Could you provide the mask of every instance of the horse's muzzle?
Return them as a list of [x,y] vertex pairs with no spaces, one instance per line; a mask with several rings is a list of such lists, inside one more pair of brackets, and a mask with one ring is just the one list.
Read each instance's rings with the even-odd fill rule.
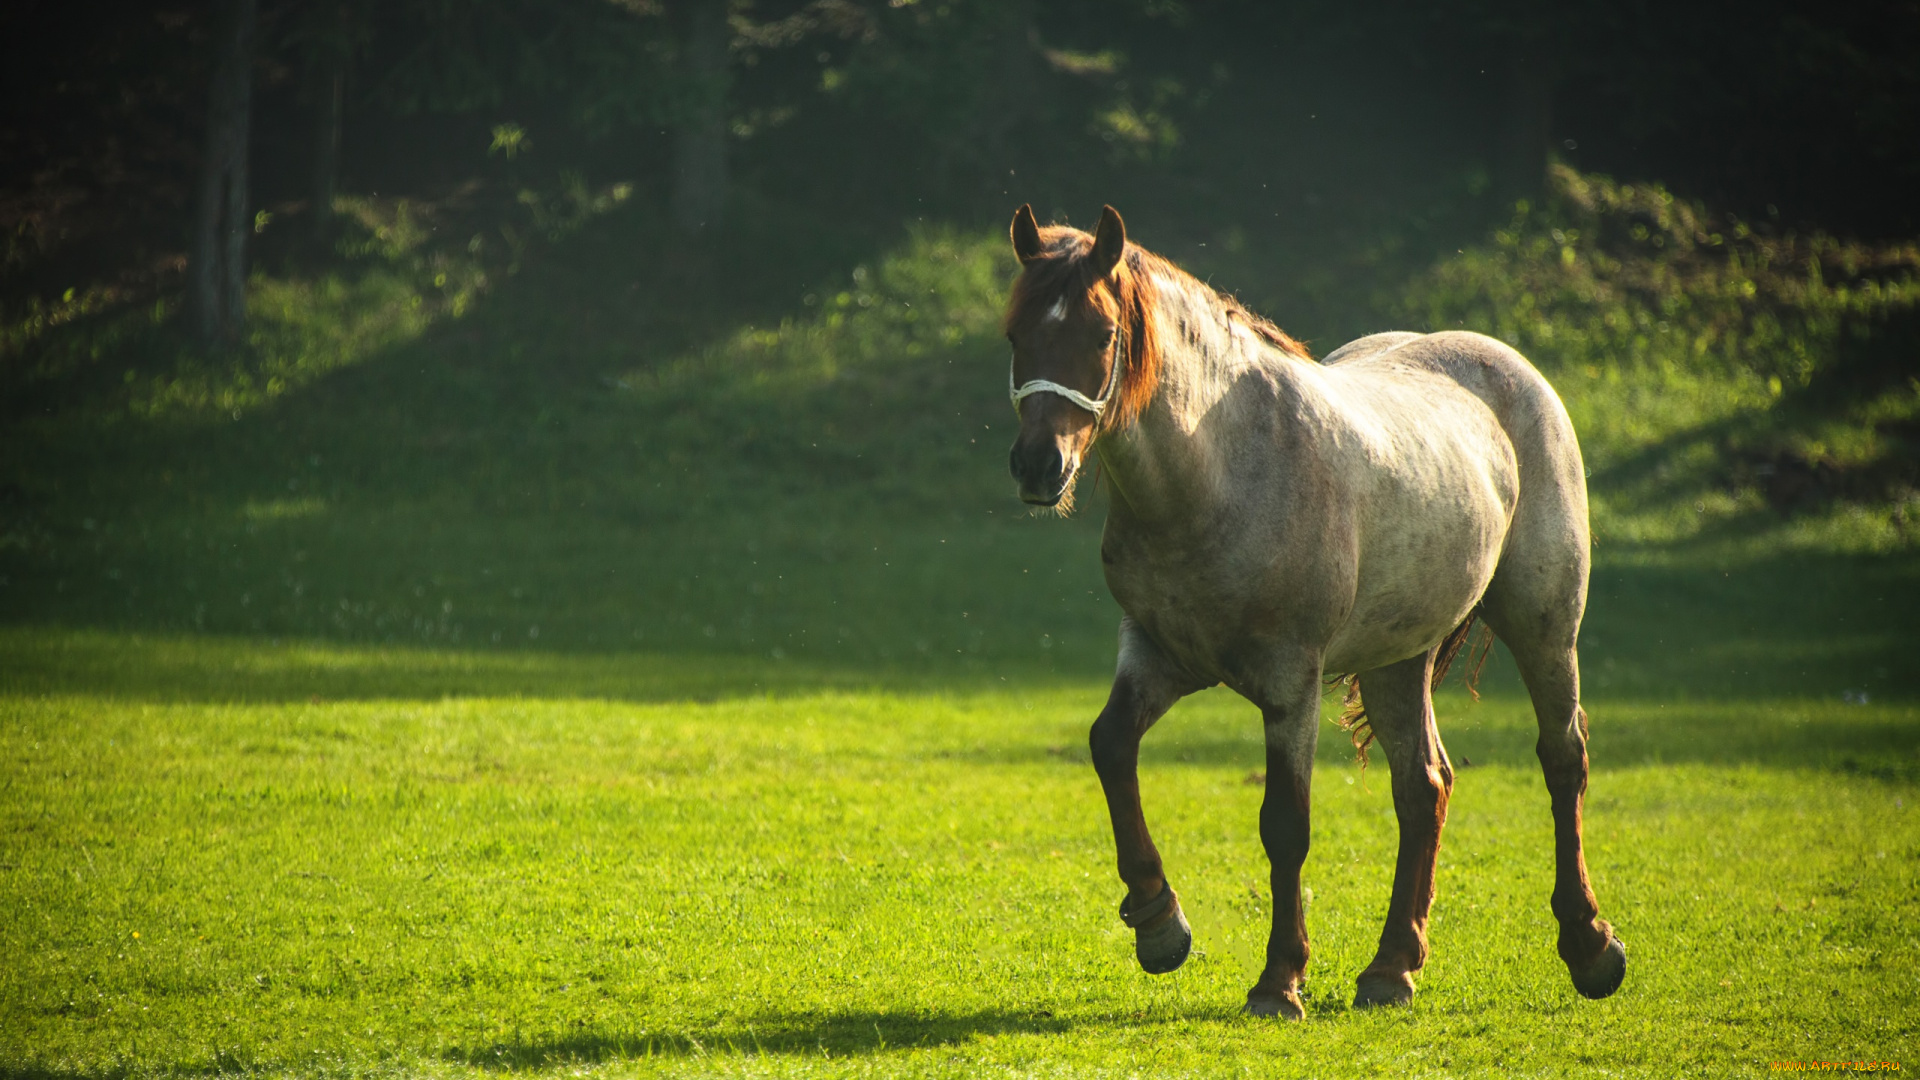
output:
[[1059,503],[1071,482],[1079,464],[1077,460],[1067,460],[1053,440],[1035,441],[1019,440],[1012,448],[1009,459],[1010,473],[1017,483],[1020,499],[1030,505],[1050,507]]

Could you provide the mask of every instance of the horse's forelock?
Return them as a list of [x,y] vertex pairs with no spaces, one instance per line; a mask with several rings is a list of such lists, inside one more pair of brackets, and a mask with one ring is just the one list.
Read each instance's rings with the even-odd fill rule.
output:
[[1067,295],[1068,290],[1077,287],[1083,291],[1090,285],[1080,280],[1084,275],[1084,255],[1092,248],[1092,238],[1077,230],[1056,225],[1040,229],[1042,256],[1025,263],[1023,271],[1015,283],[1005,320],[1006,327],[1010,329],[1038,304],[1043,310]]

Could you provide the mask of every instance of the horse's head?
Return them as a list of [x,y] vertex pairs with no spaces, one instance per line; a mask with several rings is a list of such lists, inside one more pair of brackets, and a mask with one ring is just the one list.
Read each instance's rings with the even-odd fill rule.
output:
[[1038,506],[1071,505],[1071,490],[1077,473],[1094,439],[1137,413],[1138,404],[1124,385],[1147,352],[1146,326],[1124,257],[1127,245],[1123,221],[1111,206],[1105,208],[1094,236],[1064,227],[1039,228],[1029,206],[1021,206],[1012,219],[1011,240],[1024,269],[1013,290],[1004,328],[1012,347],[1010,391],[1021,425],[1010,454],[1010,470],[1024,502]]

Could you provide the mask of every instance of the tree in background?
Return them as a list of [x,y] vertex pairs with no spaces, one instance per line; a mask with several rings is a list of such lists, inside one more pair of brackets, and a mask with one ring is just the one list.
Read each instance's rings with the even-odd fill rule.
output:
[[208,343],[236,340],[244,323],[247,237],[250,230],[248,164],[251,125],[253,52],[258,0],[232,0],[218,40],[218,56],[209,85],[205,155],[197,198],[189,273],[189,302],[199,337]]
[[[1467,0],[1444,10],[1408,3],[1091,0],[211,0],[171,2],[17,0],[0,8],[0,304],[79,304],[92,284],[121,304],[187,300],[184,323],[202,338],[232,338],[241,320],[248,261],[268,266],[309,239],[275,223],[254,236],[251,211],[311,207],[320,233],[338,194],[443,202],[455,190],[474,213],[518,214],[528,190],[625,181],[667,228],[697,236],[723,219],[804,221],[855,204],[873,228],[906,218],[997,219],[1016,197],[1054,215],[1116,199],[1147,206],[1177,234],[1300,253],[1317,236],[1331,253],[1362,251],[1396,221],[1411,222],[1408,242],[1445,255],[1537,188],[1549,151],[1582,170],[1657,179],[1746,217],[1861,236],[1904,237],[1920,232],[1920,143],[1911,138],[1920,101],[1920,8],[1906,0],[1811,8],[1785,0],[1756,0],[1733,16],[1718,2]],[[488,132],[520,131],[518,161],[488,163]]]
[[306,53],[313,109],[313,141],[310,203],[314,241],[321,244],[330,238],[340,173],[340,155],[348,79],[363,17],[351,0],[329,0],[304,9],[304,18],[296,31],[296,46]]
[[689,234],[700,234],[721,223],[728,192],[728,93],[730,84],[729,57],[731,38],[727,0],[685,0],[675,6],[679,45],[680,100],[674,123],[671,211],[678,228]]
[[1554,60],[1535,34],[1517,37],[1508,65],[1492,172],[1496,190],[1506,204],[1521,199],[1536,200],[1544,190],[1552,154]]

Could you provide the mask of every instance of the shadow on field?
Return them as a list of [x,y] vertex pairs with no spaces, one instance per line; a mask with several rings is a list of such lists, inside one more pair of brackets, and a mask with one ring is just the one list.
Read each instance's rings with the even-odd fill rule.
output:
[[[1002,663],[972,671],[957,664],[837,666],[729,655],[450,650],[0,628],[0,695],[78,695],[150,702],[290,703],[507,698],[653,703],[802,698],[825,693],[884,693],[903,699],[983,699],[990,710],[1032,708],[1025,695],[1045,693],[1054,703],[1011,738],[984,739],[931,729],[918,752],[957,763],[1089,769],[1084,731],[1105,698],[1106,680]],[[1710,683],[1610,686],[1607,674],[1628,668],[1610,652],[1589,648],[1586,662],[1593,768],[1600,770],[1682,762],[1824,770],[1908,782],[1920,780],[1920,727],[1910,696],[1860,690],[1767,693],[1752,685],[1715,693]],[[1452,679],[1435,699],[1442,737],[1457,767],[1496,765],[1535,768],[1536,722],[1507,652],[1497,647],[1482,678],[1483,701],[1471,701]],[[1245,769],[1250,781],[1265,765],[1258,710],[1222,687],[1180,704],[1142,743],[1141,762],[1147,768]],[[1322,729],[1317,758],[1324,765],[1351,766],[1356,754],[1346,733],[1329,723]],[[1741,657],[1744,646],[1729,641],[1718,654],[1754,664],[1765,658]],[[1886,633],[1873,639],[1890,647],[1904,638]],[[1326,712],[1337,713],[1337,691],[1328,692]],[[1821,643],[1805,639],[1805,653],[1818,657]],[[1373,768],[1385,781],[1384,763],[1375,752]]]
[[[1595,568],[1580,642],[1584,689],[1588,697],[1624,697],[1757,699],[1787,696],[1839,696],[1850,690],[1876,698],[1920,696],[1920,666],[1910,662],[1920,638],[1920,561],[1908,556],[1852,556],[1796,554],[1721,566],[1705,555],[1689,556],[1689,565],[1600,565]],[[1510,663],[1493,671],[1495,686],[1519,687]]]
[[564,700],[695,701],[908,685],[923,691],[943,685],[937,676],[881,669],[839,668],[738,656],[660,652],[609,653],[464,650],[303,642],[269,642],[225,637],[157,636],[0,628],[0,692],[20,694],[82,694],[133,700],[222,703],[376,700],[436,700],[447,697],[527,697]]
[[[1911,705],[1853,704],[1841,699],[1786,698],[1763,702],[1625,700],[1602,698],[1588,700],[1590,765],[1596,772],[1675,763],[1820,770],[1908,783],[1920,782],[1920,718]],[[1520,700],[1491,700],[1479,706],[1440,704],[1442,739],[1457,768],[1502,764],[1534,770],[1537,728],[1528,705]],[[1352,752],[1343,745],[1336,748],[1349,760]],[[1376,754],[1376,766],[1384,777],[1384,764]]]
[[[1783,698],[1765,701],[1661,700],[1604,698],[1589,699],[1591,766],[1596,772],[1670,763],[1694,763],[1819,770],[1908,783],[1920,782],[1920,716],[1910,704],[1854,704],[1842,699]],[[1537,726],[1527,700],[1505,692],[1474,703],[1458,692],[1438,696],[1436,706],[1443,742],[1457,771],[1493,765],[1535,770]],[[1265,757],[1258,715],[1252,706],[1236,702],[1228,707],[1240,715],[1188,721],[1177,708],[1142,741],[1140,758],[1143,769],[1195,768],[1244,770],[1245,783],[1258,786],[1264,777]],[[1041,746],[1029,743],[942,754],[971,761],[1036,765],[1050,762],[1091,770],[1090,759],[1083,740]],[[1327,721],[1321,730],[1315,759],[1323,766],[1354,766],[1357,755],[1347,733]],[[1380,785],[1389,783],[1384,755],[1377,745],[1370,750],[1368,770]]]
[[[873,687],[925,692],[980,690],[1010,684],[1104,683],[1111,672],[1114,608],[1103,596],[1067,611],[1056,598],[1024,610],[994,610],[1005,576],[1025,581],[1016,567],[947,567],[937,590],[920,580],[905,580],[885,599],[841,595],[842,567],[795,565],[785,580],[808,582],[804,596],[755,598],[760,624],[815,622],[820,645],[768,650],[705,639],[699,630],[626,642],[609,633],[595,645],[568,631],[569,605],[542,612],[539,640],[505,644],[387,641],[312,632],[150,626],[108,618],[33,618],[29,611],[0,609],[0,692],[79,693],[167,701],[290,701],[512,696],[650,701],[695,700]],[[1588,699],[1774,701],[1782,698],[1907,700],[1920,696],[1920,667],[1909,661],[1920,640],[1920,561],[1903,557],[1785,556],[1728,567],[1615,565],[1596,568],[1581,643],[1583,682]],[[889,659],[860,646],[833,647],[835,624],[864,620],[880,620],[858,637],[905,644]],[[1481,689],[1517,697],[1524,689],[1503,649],[1487,667]],[[732,600],[689,601],[698,619],[726,620],[702,606],[728,607]],[[1041,568],[1082,553],[1068,545],[1033,560]],[[762,587],[757,580],[732,583],[749,595]],[[1072,589],[1092,596],[1098,584],[1087,580]]]
[[1056,1018],[1050,1011],[987,1010],[970,1013],[939,1015],[876,1011],[853,1011],[826,1015],[776,1014],[699,1033],[589,1033],[451,1049],[443,1055],[450,1062],[499,1071],[598,1063],[653,1057],[698,1058],[712,1053],[786,1055],[829,1058],[871,1055],[906,1048],[949,1046],[992,1037],[1029,1034],[1060,1035],[1084,1025],[1082,1021]]

